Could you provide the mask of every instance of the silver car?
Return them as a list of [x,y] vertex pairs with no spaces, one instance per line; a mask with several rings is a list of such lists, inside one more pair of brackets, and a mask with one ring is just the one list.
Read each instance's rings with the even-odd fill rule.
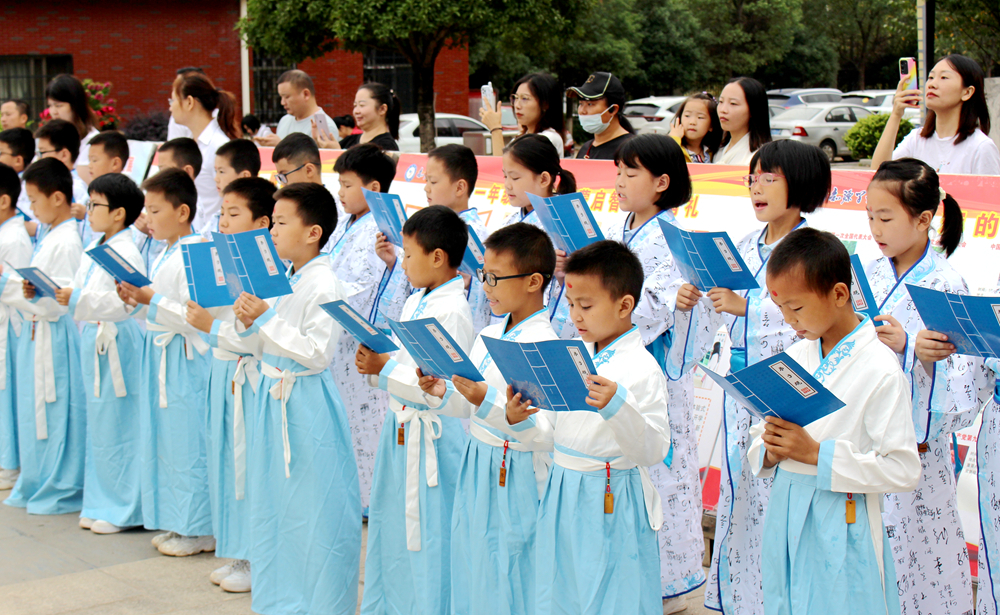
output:
[[850,152],[844,140],[845,135],[857,121],[872,114],[870,110],[862,106],[835,103],[820,105],[797,105],[774,117],[770,121],[773,140],[790,139],[820,147],[832,162],[837,156],[850,161]]
[[677,110],[687,97],[681,96],[654,96],[630,101],[626,103],[622,112],[632,125],[636,134],[670,134],[670,122]]

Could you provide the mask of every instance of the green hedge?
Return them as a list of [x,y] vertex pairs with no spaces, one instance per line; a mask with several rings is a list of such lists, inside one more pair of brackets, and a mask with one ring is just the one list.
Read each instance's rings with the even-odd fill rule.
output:
[[[870,159],[876,148],[889,118],[889,114],[873,114],[859,120],[846,134],[844,139],[854,159]],[[908,119],[902,119],[897,133],[895,145],[899,144],[906,135],[913,130],[913,126]]]

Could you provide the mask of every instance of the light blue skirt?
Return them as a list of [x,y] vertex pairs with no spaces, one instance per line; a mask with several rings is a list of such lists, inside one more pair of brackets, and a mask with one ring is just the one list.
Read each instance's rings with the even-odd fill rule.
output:
[[[16,401],[16,392],[17,388],[16,375],[17,351],[20,337],[15,334],[14,327],[8,322],[8,339],[6,353],[6,388],[0,391],[0,469],[14,470],[20,467],[18,440]],[[26,326],[30,331],[30,323]]]

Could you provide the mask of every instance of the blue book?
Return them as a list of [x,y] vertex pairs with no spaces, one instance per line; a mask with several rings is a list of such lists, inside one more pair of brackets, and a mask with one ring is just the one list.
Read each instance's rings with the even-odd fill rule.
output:
[[231,234],[213,233],[213,242],[218,251],[219,260],[233,301],[243,292],[265,299],[291,294],[292,290],[290,283],[285,274],[285,268],[275,248],[268,229],[259,229],[241,233]]
[[592,243],[603,240],[604,237],[582,193],[578,192],[546,198],[528,193],[528,197],[545,230],[553,239],[557,248],[569,254]]
[[671,254],[686,280],[704,292],[717,287],[735,291],[739,290],[758,289],[759,285],[726,232],[690,232],[679,228],[660,217],[659,223]]
[[206,308],[232,306],[238,295],[232,295],[223,270],[217,249],[212,242],[183,244],[181,247],[190,300]]
[[22,278],[29,281],[35,288],[36,292],[36,296],[40,298],[45,297],[55,299],[55,291],[62,288],[40,269],[36,267],[14,268],[11,266]]
[[410,355],[417,363],[425,375],[432,375],[437,378],[448,379],[459,376],[478,382],[485,380],[476,367],[443,326],[434,318],[396,322],[387,318],[390,327]]
[[124,282],[140,288],[151,285],[151,281],[126,261],[123,257],[107,244],[101,244],[86,252],[95,262],[115,280],[120,283]]
[[460,271],[467,273],[475,279],[477,275],[477,270],[484,267],[484,260],[485,248],[480,240],[472,228],[468,226],[468,238],[467,247],[460,267]]
[[398,247],[402,247],[402,230],[407,218],[403,204],[399,196],[392,194],[371,191],[361,188],[366,200],[380,230],[386,237],[388,241]]
[[488,352],[507,382],[522,396],[522,400],[531,400],[531,406],[556,411],[598,411],[586,402],[589,394],[587,383],[589,376],[597,371],[587,350],[582,341],[555,340],[532,343],[521,343],[482,336]]
[[842,408],[846,405],[834,395],[786,353],[780,353],[728,376],[723,376],[704,368],[705,373],[754,415],[763,420],[767,416],[774,416],[803,427]]
[[948,293],[907,284],[906,287],[926,329],[947,335],[949,342],[955,345],[957,354],[989,358],[1000,358],[1000,297],[981,297]]
[[331,302],[322,304],[319,306],[338,322],[344,329],[348,333],[361,344],[377,353],[382,354],[400,349],[390,338],[377,329],[348,304],[343,299]]
[[879,307],[875,300],[860,259],[859,255],[853,254],[850,256],[852,268],[851,296],[855,312],[866,314],[872,319],[873,324],[879,326],[886,323],[883,321],[875,322],[874,318],[879,315]]

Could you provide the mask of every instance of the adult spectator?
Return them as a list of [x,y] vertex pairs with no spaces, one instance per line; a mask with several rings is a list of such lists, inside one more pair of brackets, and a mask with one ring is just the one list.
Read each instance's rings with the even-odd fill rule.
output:
[[621,113],[625,103],[625,90],[619,79],[608,72],[596,72],[591,74],[582,86],[569,88],[566,94],[578,97],[578,119],[582,129],[595,136],[582,145],[576,156],[580,159],[593,159],[614,160],[619,147],[634,136],[634,131],[629,121]]
[[[167,136],[168,141],[181,137],[193,138],[191,131],[186,127],[177,123],[171,114],[168,121]],[[204,70],[199,67],[190,66],[177,69],[176,75],[180,76],[189,72],[204,74]],[[218,110],[213,111],[213,117],[217,116]],[[168,109],[170,102],[168,98]]]
[[98,134],[97,125],[97,118],[90,106],[86,90],[80,81],[72,75],[62,74],[55,77],[46,87],[45,96],[47,101],[49,113],[52,119],[61,119],[69,122],[75,126],[80,136],[80,149],[77,158],[80,162],[76,167],[77,175],[88,185],[91,178],[88,164],[89,144],[91,139]]
[[285,72],[279,78],[277,87],[282,105],[286,111],[286,115],[279,121],[275,134],[254,139],[259,145],[272,147],[276,145],[285,137],[292,133],[311,134],[315,115],[321,114],[325,118],[328,129],[332,130],[334,125],[333,121],[317,104],[315,94],[315,88],[312,78],[303,71],[294,69]]
[[386,151],[398,151],[397,143],[401,108],[401,103],[392,89],[380,83],[370,82],[359,87],[355,96],[353,116],[357,127],[362,132],[351,134],[338,142],[331,134],[331,139],[327,139],[321,134],[313,121],[312,135],[319,147],[329,149],[348,149],[356,145],[370,142],[374,143]]
[[[558,83],[554,77],[543,73],[532,73],[524,76],[515,83],[511,97],[512,108],[520,129],[519,136],[527,134],[541,134],[550,140],[562,158],[564,147],[563,132],[564,128],[562,95]],[[501,117],[501,104],[498,98],[496,110],[480,108],[480,117],[490,130],[494,156],[502,155],[504,148]]]
[[259,119],[253,114],[248,114],[242,118],[241,122],[243,131],[243,137],[246,139],[251,139],[255,137],[262,137],[274,134],[267,125],[262,125]]
[[724,136],[721,144],[722,148],[713,159],[714,163],[747,167],[755,152],[762,146],[771,141],[768,102],[765,87],[758,80],[748,77],[737,77],[729,82],[723,89],[719,98],[717,111]]
[[26,101],[18,99],[11,99],[0,104],[0,130],[5,130],[13,128],[25,128],[30,117],[30,106]]

